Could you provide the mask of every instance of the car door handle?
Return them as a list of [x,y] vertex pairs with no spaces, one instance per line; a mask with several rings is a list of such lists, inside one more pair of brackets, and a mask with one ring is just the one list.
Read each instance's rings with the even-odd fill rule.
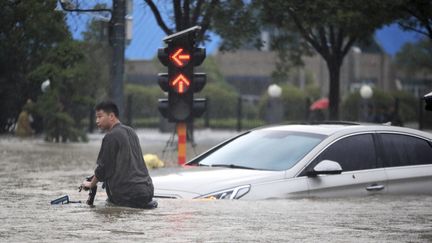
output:
[[367,187],[366,188],[367,191],[379,191],[384,189],[384,185],[374,184],[371,185]]

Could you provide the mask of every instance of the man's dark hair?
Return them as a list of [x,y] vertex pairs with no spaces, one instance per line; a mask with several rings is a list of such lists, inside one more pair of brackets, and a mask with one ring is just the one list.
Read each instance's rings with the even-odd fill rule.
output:
[[95,110],[97,111],[102,110],[107,113],[115,113],[113,114],[117,117],[119,117],[119,111],[117,106],[114,102],[110,101],[102,101],[95,106]]

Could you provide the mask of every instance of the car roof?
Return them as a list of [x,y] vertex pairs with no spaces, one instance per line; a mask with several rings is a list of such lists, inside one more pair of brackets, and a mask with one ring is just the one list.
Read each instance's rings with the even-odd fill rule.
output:
[[259,128],[259,130],[270,130],[287,131],[291,131],[320,134],[322,135],[329,136],[338,133],[351,133],[373,131],[392,132],[413,134],[419,136],[428,138],[432,138],[432,134],[414,129],[403,127],[387,125],[367,123],[349,123],[338,122],[334,123],[327,123],[305,124],[295,124],[279,125],[275,125]]

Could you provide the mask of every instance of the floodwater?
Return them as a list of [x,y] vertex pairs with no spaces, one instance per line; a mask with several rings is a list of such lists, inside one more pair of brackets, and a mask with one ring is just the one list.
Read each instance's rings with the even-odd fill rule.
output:
[[39,139],[22,141],[9,137],[0,137],[0,242],[53,242],[66,241],[81,242],[85,241],[108,242],[432,242],[432,197],[425,196],[391,197],[376,196],[360,198],[336,199],[307,199],[252,201],[216,201],[159,199],[159,208],[151,210],[132,209],[105,205],[106,194],[99,188],[93,208],[83,204],[50,205],[50,201],[63,195],[69,195],[71,200],[86,200],[87,192],[79,193],[77,189],[84,177],[90,175],[97,155],[99,142],[92,142],[85,144],[56,144],[46,143]]

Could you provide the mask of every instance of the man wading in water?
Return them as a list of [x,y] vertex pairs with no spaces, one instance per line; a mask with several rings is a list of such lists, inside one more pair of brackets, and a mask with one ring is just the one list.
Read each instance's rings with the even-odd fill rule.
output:
[[103,139],[97,160],[97,166],[95,170],[93,178],[89,181],[85,180],[82,184],[83,187],[92,188],[100,181],[105,183],[106,191],[109,202],[119,206],[123,206],[137,208],[154,208],[158,204],[152,200],[154,192],[154,188],[146,166],[143,157],[138,137],[133,129],[122,124],[119,120],[119,111],[116,105],[112,102],[108,101],[104,101],[95,106],[96,116],[96,123],[99,128],[106,132],[106,134]]

